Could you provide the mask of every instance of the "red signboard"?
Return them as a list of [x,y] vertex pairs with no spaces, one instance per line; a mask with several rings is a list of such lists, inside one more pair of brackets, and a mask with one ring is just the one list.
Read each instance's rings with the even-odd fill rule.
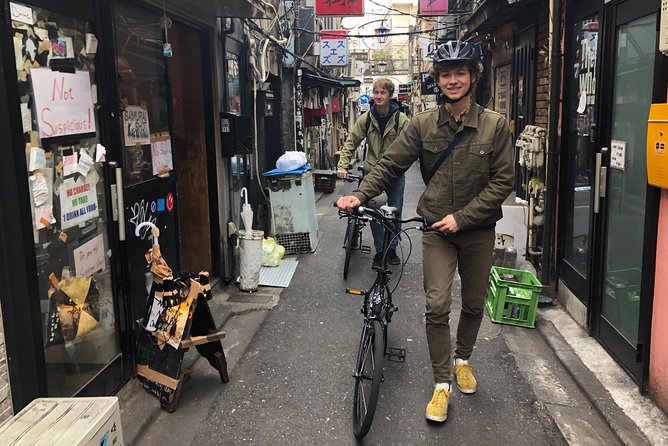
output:
[[448,14],[448,6],[449,0],[419,0],[418,11],[418,15],[423,16],[430,16],[443,15]]
[[316,0],[315,5],[315,9],[316,15],[352,16],[359,15],[364,15],[363,0]]

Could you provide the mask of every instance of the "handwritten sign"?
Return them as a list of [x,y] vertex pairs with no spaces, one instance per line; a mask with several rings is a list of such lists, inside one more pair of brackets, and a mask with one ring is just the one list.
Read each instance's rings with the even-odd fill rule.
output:
[[77,276],[85,277],[90,275],[105,268],[105,258],[104,239],[102,234],[99,235],[73,250],[75,270]]
[[150,144],[149,120],[148,111],[145,107],[131,105],[133,106],[127,106],[123,114],[123,122],[125,142],[125,146],[132,146],[138,144]]
[[154,176],[158,174],[173,170],[171,139],[168,137],[161,137],[153,139],[151,143],[152,167]]
[[65,179],[59,189],[60,202],[61,206],[61,229],[66,229],[75,226],[99,215],[97,196],[95,183],[89,179],[80,179],[76,181],[69,179]]
[[10,3],[10,8],[11,20],[23,23],[30,25],[34,25],[33,13],[32,9],[26,6],[21,5],[11,2]]
[[616,169],[621,170],[625,170],[626,146],[626,142],[619,140],[612,140],[610,147],[610,167]]
[[443,15],[448,14],[448,6],[449,0],[420,0],[418,8],[418,15],[423,16],[432,16]]
[[77,71],[73,73],[64,73],[51,70],[47,68],[33,68],[30,73],[33,87],[36,113],[40,138],[49,138],[70,135],[94,133],[96,130],[89,73],[85,71]]

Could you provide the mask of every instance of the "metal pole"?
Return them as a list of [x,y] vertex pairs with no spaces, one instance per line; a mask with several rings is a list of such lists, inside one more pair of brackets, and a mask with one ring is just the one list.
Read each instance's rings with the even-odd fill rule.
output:
[[545,193],[546,207],[542,246],[542,260],[541,281],[545,286],[551,282],[552,254],[553,237],[557,187],[558,161],[557,135],[560,112],[560,97],[561,63],[561,15],[560,0],[551,0],[552,23],[551,56],[550,105],[549,137],[547,159],[547,185]]

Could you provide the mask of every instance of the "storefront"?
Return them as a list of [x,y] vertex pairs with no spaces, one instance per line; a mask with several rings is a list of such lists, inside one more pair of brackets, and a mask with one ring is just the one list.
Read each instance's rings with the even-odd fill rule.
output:
[[218,68],[225,56],[215,14],[195,7],[158,3],[120,0],[111,2],[77,0],[59,3],[40,0],[4,1],[0,27],[1,89],[7,98],[0,111],[3,140],[0,149],[5,163],[0,164],[2,251],[0,271],[8,286],[0,294],[4,322],[9,376],[14,409],[19,409],[38,396],[106,395],[115,392],[134,372],[134,326],[145,310],[145,253],[151,244],[147,230],[135,235],[136,226],[148,220],[160,228],[161,252],[174,271],[209,271],[217,277],[226,269],[221,229],[230,218],[228,202],[219,185],[228,182],[228,165],[222,157],[217,122],[223,99],[232,104],[235,92],[220,92]]
[[658,190],[647,185],[645,144],[649,107],[652,102],[666,102],[666,74],[664,58],[657,50],[658,0],[592,1],[568,1],[565,32],[564,101],[562,128],[559,242],[559,294],[579,322],[588,327],[590,331],[639,384],[642,391],[646,388],[649,359],[649,334],[654,287],[655,256],[659,197]]

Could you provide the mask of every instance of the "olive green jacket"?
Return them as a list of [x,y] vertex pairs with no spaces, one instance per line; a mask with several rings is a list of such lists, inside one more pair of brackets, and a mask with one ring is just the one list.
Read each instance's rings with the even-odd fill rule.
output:
[[[365,138],[367,139],[368,151],[364,164],[364,169],[367,173],[371,171],[386,150],[403,130],[407,127],[409,120],[405,114],[399,111],[399,120],[398,133],[395,129],[395,117],[392,116],[386,125],[383,135],[381,139],[378,123],[376,117],[369,111],[360,116],[356,121],[351,132],[345,142],[340,152],[340,158],[337,167],[338,170],[347,170],[351,159],[355,150]],[[371,118],[371,123],[367,134],[366,130],[366,120]]]
[[473,229],[492,225],[502,217],[501,205],[514,188],[514,151],[507,123],[501,114],[485,109],[480,113],[477,104],[472,102],[469,113],[465,116],[463,124],[459,129],[452,116],[441,106],[417,114],[397,139],[385,152],[382,158],[353,194],[364,203],[369,199],[378,195],[390,184],[410,168],[414,161],[419,159],[422,175],[425,180],[442,153],[460,130],[467,132],[449,156],[436,172],[419,199],[417,213],[432,223],[452,214],[460,230]]

